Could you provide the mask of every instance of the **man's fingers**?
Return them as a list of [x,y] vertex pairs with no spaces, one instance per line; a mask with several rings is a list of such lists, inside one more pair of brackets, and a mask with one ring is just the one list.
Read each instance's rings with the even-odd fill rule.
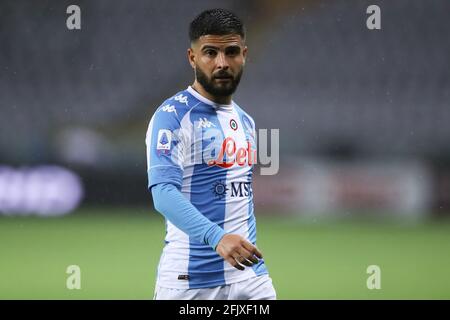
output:
[[247,241],[243,241],[242,243],[243,247],[247,250],[253,255],[254,255],[260,259],[263,258],[262,253],[252,244]]
[[264,258],[263,257],[262,253],[255,247],[255,253],[254,254],[260,259]]
[[241,236],[232,234],[228,234],[223,237],[218,246],[216,250],[228,263],[234,267],[239,270],[243,270],[247,267],[251,267],[259,262],[258,258],[261,259],[263,254],[251,243]]
[[239,270],[241,270],[241,271],[245,269],[245,267],[239,264],[233,257],[229,257],[227,260],[227,262],[228,262],[234,267]]
[[241,257],[237,259],[238,262],[244,265],[249,267],[253,266],[253,263],[246,259],[247,258]]
[[242,247],[239,251],[240,251],[240,255],[247,260],[251,262],[250,267],[253,263],[254,264],[258,263],[258,259],[249,251],[244,248],[246,247]]
[[251,267],[253,264],[249,261],[242,255],[237,252],[236,252],[232,255],[235,260],[239,263],[246,266]]
[[238,262],[245,265],[246,266],[250,267],[253,266],[253,262],[249,261],[249,260],[242,256],[239,256],[237,259]]

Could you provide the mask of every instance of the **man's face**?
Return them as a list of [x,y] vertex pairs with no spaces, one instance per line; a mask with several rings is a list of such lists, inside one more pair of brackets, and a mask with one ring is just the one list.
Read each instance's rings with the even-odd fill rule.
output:
[[202,36],[192,44],[188,51],[189,60],[191,65],[195,70],[196,78],[206,91],[213,96],[220,97],[230,96],[234,93],[240,81],[244,66],[247,49],[240,35],[231,34],[229,35],[208,35]]

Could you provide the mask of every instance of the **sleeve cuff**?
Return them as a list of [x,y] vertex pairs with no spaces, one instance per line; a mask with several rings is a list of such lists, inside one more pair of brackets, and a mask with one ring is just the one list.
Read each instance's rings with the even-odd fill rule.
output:
[[223,237],[226,233],[221,227],[215,224],[206,232],[205,238],[205,242],[211,247],[215,250],[218,244]]

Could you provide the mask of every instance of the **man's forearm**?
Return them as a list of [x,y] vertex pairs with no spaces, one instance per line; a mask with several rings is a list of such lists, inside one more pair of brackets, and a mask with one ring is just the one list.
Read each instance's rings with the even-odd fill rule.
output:
[[163,183],[153,186],[151,189],[155,209],[163,215],[168,220],[178,228],[200,243],[206,244],[210,246],[214,249],[225,234],[225,231],[219,226],[211,221],[199,212],[182,194],[174,185],[167,183]]

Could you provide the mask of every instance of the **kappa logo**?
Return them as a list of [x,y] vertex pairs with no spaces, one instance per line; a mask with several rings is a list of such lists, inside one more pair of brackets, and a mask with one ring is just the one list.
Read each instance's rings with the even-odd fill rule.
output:
[[168,113],[173,112],[174,112],[178,117],[175,106],[168,104],[166,105],[164,105],[161,109],[161,111],[170,112]]
[[197,127],[198,128],[205,128],[216,127],[216,125],[215,125],[206,118],[200,118],[198,123],[199,123]]
[[182,95],[184,94],[180,94],[176,96],[175,95],[174,100],[184,104],[187,106],[188,106],[188,100],[187,96]]

